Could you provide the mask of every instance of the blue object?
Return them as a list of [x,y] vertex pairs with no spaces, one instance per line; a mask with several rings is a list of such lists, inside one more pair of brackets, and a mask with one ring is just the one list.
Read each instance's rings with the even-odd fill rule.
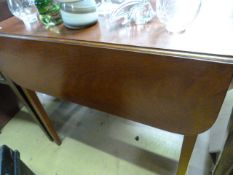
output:
[[20,159],[20,154],[18,151],[14,151],[5,145],[4,145],[0,147],[0,175],[35,175]]

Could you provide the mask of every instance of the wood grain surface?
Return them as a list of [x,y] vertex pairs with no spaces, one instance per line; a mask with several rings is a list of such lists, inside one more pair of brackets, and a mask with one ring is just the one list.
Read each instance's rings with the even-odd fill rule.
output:
[[[120,27],[109,29],[106,23],[102,20],[96,25],[84,30],[68,30],[62,25],[55,28],[46,29],[38,23],[27,29],[21,22],[14,17],[0,23],[0,69],[17,83],[25,88],[42,92],[49,94],[84,105],[115,114],[159,128],[188,135],[197,134],[207,129],[214,123],[231,80],[232,74],[233,53],[231,36],[233,27],[231,22],[232,17],[229,13],[230,4],[207,0],[210,4],[204,5],[198,19],[193,23],[195,24],[182,35],[172,35],[166,32],[156,18],[149,24],[142,26],[136,26]],[[210,30],[211,25],[207,13],[213,15],[217,6],[225,9],[224,14],[219,14],[224,20],[220,21],[221,27],[216,26]],[[216,33],[215,27],[222,34],[220,38]],[[215,36],[215,43],[209,36]]]
[[147,54],[116,50],[83,46],[16,39],[6,38],[0,38],[0,42],[5,44],[0,45],[0,69],[17,83],[28,89],[39,91],[84,105],[124,117],[139,122],[170,131],[188,135],[192,135],[205,131],[213,124],[216,119],[226,92],[229,86],[232,76],[232,65],[201,61],[164,56],[157,56],[153,54]]
[[[172,35],[166,32],[164,28],[156,18],[149,24],[142,26],[132,26],[110,28],[106,22],[99,19],[99,23],[85,30],[67,30],[63,25],[47,29],[38,23],[27,28],[18,20],[14,17],[0,23],[0,70],[19,85],[26,89],[31,89],[27,92],[38,91],[87,106],[121,116],[125,118],[169,131],[183,134],[188,139],[184,142],[177,174],[184,174],[196,139],[189,139],[210,128],[216,120],[224,98],[231,82],[233,73],[233,39],[232,11],[230,1],[207,0],[210,4],[205,7],[192,27],[188,28],[186,32],[180,35]],[[56,141],[61,143],[49,120],[44,123],[51,127]],[[215,13],[220,7],[224,13]],[[44,118],[48,119],[40,105]]]
[[[205,0],[203,3],[200,13],[194,22],[187,29],[183,34],[170,34],[166,32],[162,24],[161,24],[156,17],[150,24],[136,26],[132,25],[123,27],[111,27],[114,25],[106,22],[103,18],[99,19],[99,23],[86,29],[80,30],[70,30],[61,25],[57,27],[47,29],[38,23],[30,27],[32,28],[26,28],[22,22],[15,18],[12,18],[1,23],[0,24],[2,28],[0,31],[0,36],[29,39],[30,40],[41,40],[45,41],[75,44],[92,46],[97,48],[101,47],[145,53],[150,53],[168,55],[180,57],[185,57],[191,59],[199,59],[207,61],[213,61],[233,64],[233,48],[232,50],[233,42],[233,17],[232,13],[233,5],[232,1],[226,0]],[[217,13],[215,12],[221,9],[221,13]]]

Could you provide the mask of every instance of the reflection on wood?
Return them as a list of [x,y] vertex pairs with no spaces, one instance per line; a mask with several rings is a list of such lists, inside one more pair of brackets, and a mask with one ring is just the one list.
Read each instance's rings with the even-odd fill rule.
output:
[[60,44],[45,42],[12,39],[8,38],[0,38],[0,40],[5,44],[0,46],[1,51],[0,56],[0,69],[4,71],[14,81],[25,88],[46,93],[58,97],[114,114],[136,121],[173,132],[189,135],[195,135],[208,129],[215,122],[222,103],[231,80],[233,70],[231,65],[183,59],[172,57],[128,52],[64,44]]

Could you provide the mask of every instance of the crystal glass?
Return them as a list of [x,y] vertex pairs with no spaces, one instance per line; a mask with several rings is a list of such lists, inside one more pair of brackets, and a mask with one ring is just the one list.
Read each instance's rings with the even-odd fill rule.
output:
[[109,13],[110,15],[111,13],[116,6],[122,2],[122,0],[96,0],[97,8],[98,15],[102,17],[108,17]]
[[111,21],[120,23],[119,22],[124,25],[125,24],[133,23],[138,24],[145,24],[151,21],[155,15],[155,13],[150,2],[150,0],[128,0],[123,3],[117,8],[112,12],[111,17]]
[[32,0],[7,0],[7,2],[9,9],[13,15],[20,19],[24,22],[26,26],[28,26],[32,23],[36,22],[37,20],[37,10],[34,4],[34,1]]
[[137,24],[145,24],[152,20],[154,18],[155,14],[155,13],[150,2],[150,0],[103,0],[99,2],[101,3],[97,3],[98,11],[99,15],[104,16],[105,16],[105,20],[107,17],[109,22],[112,26],[119,25],[124,25],[132,23]]
[[157,16],[160,21],[160,22],[164,24],[167,31],[174,33],[179,33],[185,31],[189,24],[191,24],[199,12],[201,5],[201,0],[157,0],[156,3],[156,12]]

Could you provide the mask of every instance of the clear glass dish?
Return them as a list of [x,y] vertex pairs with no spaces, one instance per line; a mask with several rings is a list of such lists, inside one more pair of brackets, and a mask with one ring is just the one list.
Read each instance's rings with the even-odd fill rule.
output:
[[100,16],[104,16],[105,19],[108,19],[108,23],[113,26],[118,25],[125,25],[133,23],[136,24],[145,24],[149,22],[154,18],[155,14],[155,13],[150,2],[150,0],[103,0],[98,3],[98,12]]
[[201,0],[157,0],[156,3],[156,12],[157,16],[161,23],[163,23],[167,31],[174,33],[179,33],[185,31],[189,24],[191,24],[196,17],[200,10],[201,4]]
[[8,7],[11,13],[18,18],[23,21],[26,26],[30,26],[30,24],[36,22],[38,20],[37,15],[37,9],[33,0],[7,0]]

